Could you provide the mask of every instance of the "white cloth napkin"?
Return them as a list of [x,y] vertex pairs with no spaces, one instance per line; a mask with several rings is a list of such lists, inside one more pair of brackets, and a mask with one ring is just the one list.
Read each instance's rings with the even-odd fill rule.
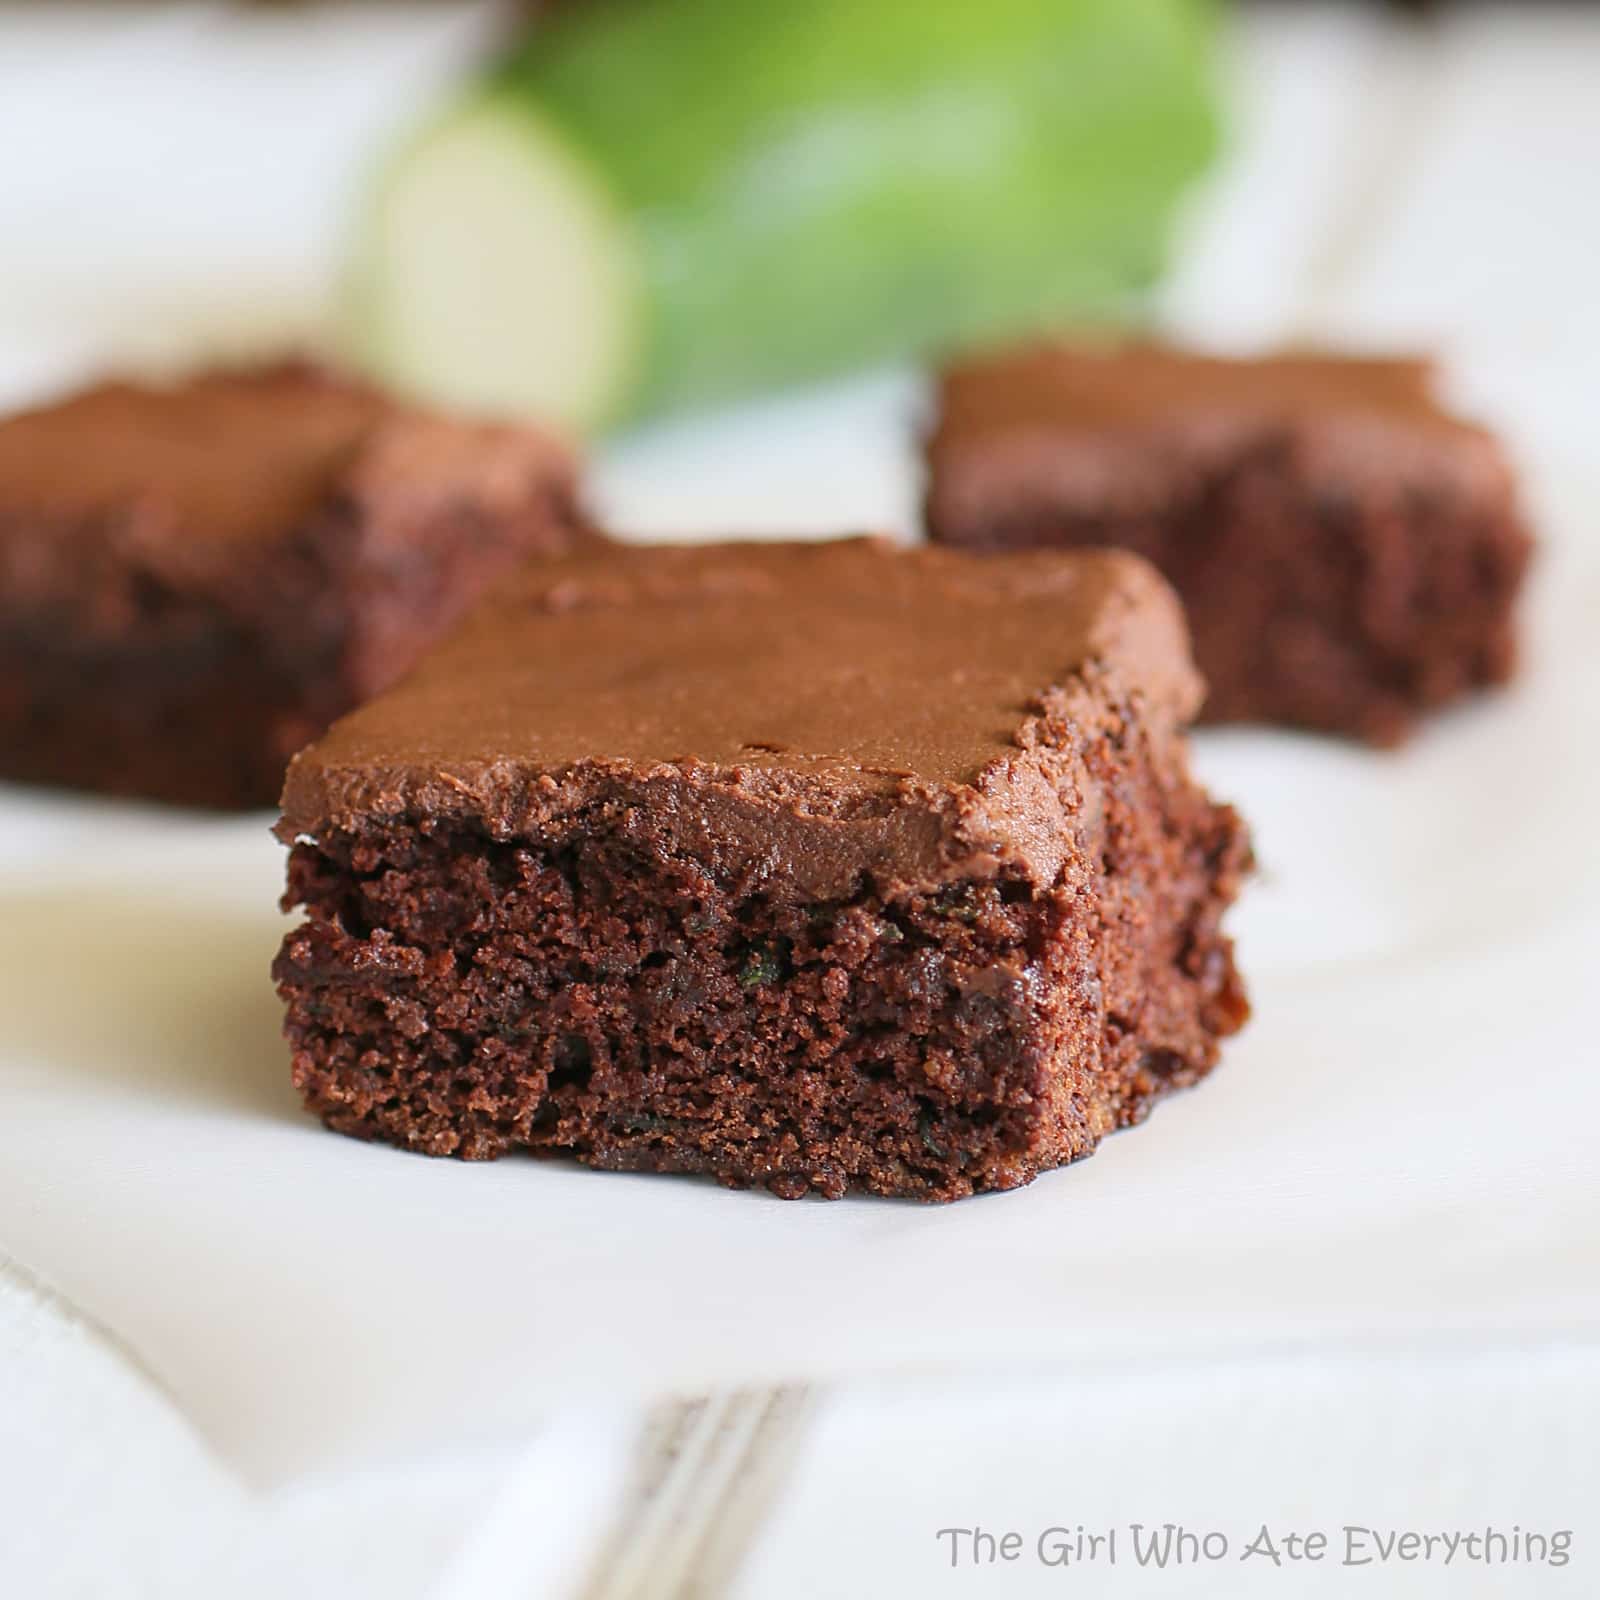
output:
[[280,853],[261,818],[220,822],[8,793],[0,955],[0,1245],[120,1334],[226,1453],[264,1476],[446,1441],[494,1437],[574,1397],[959,1363],[1263,1348],[1315,1339],[1565,1332],[1600,1327],[1600,1235],[1592,1128],[1600,1118],[1590,988],[1600,937],[1600,758],[1590,737],[1600,682],[1600,568],[1588,533],[1600,496],[1549,499],[1524,680],[1511,692],[1448,717],[1393,756],[1271,732],[1205,736],[1197,751],[1205,776],[1253,820],[1263,871],[1236,918],[1258,1014],[1213,1079],[1080,1165],[1014,1193],[933,1209],[866,1199],[826,1205],[512,1158],[487,1167],[432,1161],[331,1136],[297,1110],[266,970],[279,935]]

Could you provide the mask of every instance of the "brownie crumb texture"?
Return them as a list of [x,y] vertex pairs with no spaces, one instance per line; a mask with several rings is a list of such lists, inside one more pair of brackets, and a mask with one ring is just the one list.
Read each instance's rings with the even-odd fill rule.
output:
[[492,1159],[514,1148],[570,1154],[600,1169],[711,1174],[731,1186],[763,1184],[782,1197],[864,1191],[939,1201],[1015,1186],[1091,1152],[1107,1132],[1141,1121],[1159,1097],[1203,1078],[1249,1011],[1220,920],[1248,865],[1247,835],[1232,809],[1211,802],[1187,775],[1181,741],[1152,739],[1133,707],[1108,695],[1093,725],[1045,721],[1053,771],[1072,798],[1098,796],[1053,882],[1036,883],[1021,869],[912,890],[863,878],[852,895],[820,902],[769,891],[754,875],[730,878],[662,845],[634,807],[601,805],[539,838],[492,839],[483,829],[377,823],[294,845],[287,902],[305,907],[309,920],[286,940],[276,966],[299,1091],[332,1129],[437,1155]]

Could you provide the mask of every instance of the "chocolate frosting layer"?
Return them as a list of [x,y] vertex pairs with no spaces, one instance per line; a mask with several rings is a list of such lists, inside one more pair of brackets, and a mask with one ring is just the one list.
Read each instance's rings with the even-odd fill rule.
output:
[[1072,344],[1044,342],[955,362],[940,377],[937,424],[929,441],[931,511],[938,522],[960,521],[998,500],[1014,507],[1048,506],[1052,514],[1161,514],[1174,500],[1193,495],[1197,478],[1260,448],[1292,449],[1307,481],[1336,496],[1351,480],[1403,483],[1419,476],[1457,484],[1464,494],[1510,494],[1510,470],[1492,434],[1448,412],[1434,397],[1431,368],[1422,361],[1297,353],[1241,361],[1148,344]]
[[111,381],[51,405],[0,421],[0,475],[8,511],[68,520],[140,504],[190,538],[216,540],[259,537],[295,523],[314,504],[385,409],[379,396],[360,386],[330,381],[311,368],[289,365],[256,371],[216,374],[169,386]]
[[548,834],[599,810],[656,850],[681,850],[716,868],[784,880],[810,895],[845,894],[864,871],[901,882],[1019,866],[1047,882],[1058,869],[1074,806],[1086,802],[1065,775],[1073,718],[1094,716],[1107,686],[1141,695],[1148,714],[1169,726],[1191,717],[1201,697],[1177,600],[1151,566],[1124,552],[1035,552],[996,559],[854,539],[841,542],[629,548],[566,557],[521,570],[396,689],[345,718],[290,767],[280,833],[286,839],[383,823],[472,823],[498,838]]
[[194,561],[224,559],[234,543],[267,541],[294,528],[332,492],[378,494],[423,514],[462,494],[463,479],[470,479],[475,498],[490,505],[525,499],[530,470],[543,467],[554,481],[571,479],[574,463],[565,443],[541,429],[464,422],[405,405],[375,389],[304,363],[288,363],[212,373],[167,385],[109,381],[44,407],[0,419],[0,515],[18,529],[37,523],[102,530],[111,517],[147,546],[166,539]]
[[82,635],[140,607],[141,584],[206,601],[228,615],[254,615],[258,600],[274,592],[278,559],[295,542],[317,544],[335,523],[359,523],[372,569],[400,574],[436,550],[440,523],[465,518],[486,524],[543,513],[564,542],[579,535],[575,459],[563,441],[540,428],[468,422],[422,410],[304,363],[207,374],[168,386],[108,382],[46,407],[0,419],[0,584],[12,612],[64,618]]
[[1473,431],[1434,402],[1430,365],[1417,360],[1294,352],[1249,359],[1231,359],[1141,343],[1071,344],[1044,342],[954,364],[946,374],[954,423],[967,430],[1006,429],[1046,413],[1060,423],[1086,428],[1118,428],[1186,421],[1203,412],[1215,417],[1325,417],[1341,414],[1373,415],[1426,430]]

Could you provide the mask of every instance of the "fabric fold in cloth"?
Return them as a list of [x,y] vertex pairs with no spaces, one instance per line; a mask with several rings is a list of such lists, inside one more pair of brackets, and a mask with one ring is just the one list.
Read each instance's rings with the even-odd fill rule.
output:
[[1582,537],[1599,497],[1585,489],[1550,506],[1550,542],[1533,590],[1528,671],[1516,689],[1444,719],[1398,756],[1269,733],[1205,735],[1197,748],[1204,777],[1251,816],[1264,872],[1236,919],[1258,1015],[1206,1085],[1159,1108],[1145,1130],[1019,1192],[936,1209],[870,1200],[792,1204],[688,1181],[604,1174],[524,1159],[465,1166],[348,1142],[322,1131],[295,1104],[266,970],[283,925],[274,908],[282,862],[261,821],[213,824],[7,794],[0,1007],[9,1023],[0,1055],[0,1246],[124,1337],[225,1455],[261,1480],[531,1423],[567,1399],[1032,1358],[1107,1359],[1375,1337],[1565,1334],[1600,1328],[1591,1138],[1600,1103],[1589,1047],[1587,987],[1600,934],[1600,863],[1590,833],[1600,806],[1600,755],[1580,738],[1600,686],[1596,559]]

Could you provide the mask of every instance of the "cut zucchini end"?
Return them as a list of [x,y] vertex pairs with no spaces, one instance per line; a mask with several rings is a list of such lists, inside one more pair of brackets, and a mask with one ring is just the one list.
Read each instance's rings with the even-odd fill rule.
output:
[[590,430],[624,410],[637,375],[641,343],[641,295],[632,236],[602,182],[558,130],[527,108],[485,96],[446,116],[419,136],[394,164],[376,198],[352,282],[348,316],[353,356],[359,365],[399,390],[475,413],[516,417],[547,417],[579,430]]

